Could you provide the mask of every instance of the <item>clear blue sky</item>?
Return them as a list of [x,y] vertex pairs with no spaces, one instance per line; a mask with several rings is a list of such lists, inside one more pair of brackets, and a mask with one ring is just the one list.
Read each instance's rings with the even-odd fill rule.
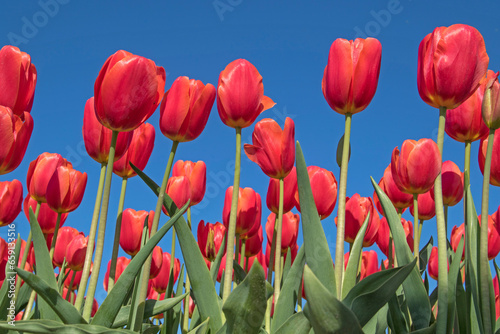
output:
[[[332,111],[324,99],[321,89],[321,81],[331,43],[337,38],[376,37],[382,42],[382,64],[377,92],[369,108],[352,118],[352,154],[349,166],[347,195],[372,196],[373,190],[369,177],[379,180],[390,160],[392,150],[406,139],[437,138],[438,111],[425,104],[419,97],[416,84],[417,52],[420,41],[436,27],[460,23],[472,25],[483,34],[490,59],[489,69],[500,70],[499,22],[497,16],[500,5],[494,2],[443,1],[439,2],[402,0],[375,1],[302,1],[273,2],[258,0],[174,1],[106,1],[42,0],[3,2],[0,14],[0,45],[13,44],[30,54],[39,74],[32,113],[35,126],[24,161],[14,172],[0,177],[1,181],[17,178],[24,183],[29,163],[43,152],[58,152],[71,161],[75,168],[88,173],[88,183],[82,206],[68,217],[66,224],[88,234],[97,185],[99,165],[86,154],[81,133],[85,101],[93,95],[94,82],[106,58],[120,49],[152,59],[167,72],[167,88],[179,76],[183,75],[216,85],[220,71],[230,62],[238,58],[245,58],[254,64],[262,75],[266,94],[277,103],[275,108],[263,113],[259,118],[272,117],[282,125],[286,116],[293,118],[296,125],[296,139],[300,141],[308,164],[332,170],[338,180],[340,171],[335,162],[336,143],[344,132],[344,117]],[[194,227],[202,219],[214,223],[221,220],[225,189],[232,184],[231,162],[234,158],[234,130],[221,123],[215,105],[205,130],[196,141],[180,144],[176,159],[205,161],[208,169],[206,198],[193,211]],[[160,183],[172,142],[159,132],[158,111],[149,120],[157,130],[155,147],[145,172]],[[148,210],[154,209],[156,201],[151,191],[137,177],[130,180],[125,207]],[[256,165],[243,156],[241,186],[254,188],[265,199],[268,179]],[[120,183],[115,175],[113,182],[103,265],[107,264],[111,252]],[[479,209],[482,176],[477,165],[478,142],[472,145],[472,190]],[[463,145],[445,136],[444,159],[454,161],[463,169]],[[333,252],[336,233],[334,223],[335,212],[324,221],[324,229]],[[462,202],[449,210],[449,226],[462,224]],[[490,214],[500,205],[500,189],[492,187],[490,191]],[[422,244],[435,234],[435,220],[425,223]],[[28,236],[27,221],[22,213],[15,222],[23,238]],[[170,251],[171,238],[167,236],[160,244],[164,251]],[[243,142],[250,142],[252,127],[243,130]],[[106,294],[98,291],[96,297],[100,304]],[[262,219],[265,223],[269,211],[264,207]],[[4,228],[0,233],[4,238],[8,230]],[[404,213],[405,219],[413,219],[409,213]],[[100,285],[106,267],[101,270]]]

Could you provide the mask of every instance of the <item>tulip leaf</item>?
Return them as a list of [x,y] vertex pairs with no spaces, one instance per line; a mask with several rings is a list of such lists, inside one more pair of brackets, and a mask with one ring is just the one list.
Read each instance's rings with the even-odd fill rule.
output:
[[464,333],[471,333],[470,326],[467,319],[471,316],[467,312],[467,303],[466,294],[463,285],[461,275],[458,275],[457,279],[456,288],[456,300],[457,318],[459,326],[459,331],[457,332]]
[[[10,286],[15,285],[15,278],[16,274],[14,268],[18,266],[19,260],[21,243],[21,238],[19,234],[14,249],[14,254],[9,255],[5,268],[5,278],[3,282],[2,286],[0,290],[0,319],[6,320],[9,313],[9,306],[12,295],[9,293],[11,290]],[[13,249],[8,246],[8,250]],[[19,295],[18,298],[19,301]]]
[[192,330],[187,333],[189,334],[206,334],[208,331],[208,323],[209,319],[206,319],[205,321],[200,324]]
[[427,268],[428,261],[430,257],[430,253],[431,253],[433,246],[433,240],[432,235],[429,240],[425,246],[420,250],[419,255],[419,269],[422,274]]
[[451,265],[449,269],[448,284],[448,304],[447,325],[447,329],[448,333],[451,333],[453,329],[455,320],[456,289],[457,283],[457,278],[459,278],[459,273],[463,250],[464,238],[461,238],[458,246],[457,251],[454,255]]
[[349,255],[349,259],[345,273],[342,290],[342,299],[344,299],[352,288],[356,285],[358,269],[359,268],[364,236],[366,231],[370,216],[370,213],[368,213],[355,239]]
[[[408,277],[403,283],[403,287],[414,327],[416,330],[429,327],[431,316],[431,307],[427,293],[420,274],[419,270],[415,267]],[[406,236],[400,219],[393,205],[387,196],[378,185],[373,178],[371,178],[372,184],[376,192],[383,209],[391,231],[394,241],[395,253],[397,260],[400,265],[405,265],[409,263],[413,260],[413,255],[406,241]]]
[[[216,256],[215,260],[211,264],[210,270],[210,274],[214,283],[214,285],[217,281],[218,272],[219,270],[222,259],[225,253],[225,247],[221,246]],[[221,245],[225,245],[226,240],[226,236],[224,235]]]
[[[169,330],[172,333],[177,333],[178,327],[181,320],[182,310],[181,312],[182,303],[178,303],[180,304],[175,305],[173,309],[170,311],[173,315],[173,319],[170,323],[170,328],[167,327],[167,332],[167,334]],[[179,296],[183,294],[184,283],[183,285],[180,281],[177,285],[177,290],[176,288],[175,296]],[[179,277],[184,277],[184,273],[185,269],[184,264],[182,264],[180,272]],[[169,315],[168,313],[164,314],[164,318]],[[164,322],[168,327],[169,324]]]
[[161,229],[156,232],[134,257],[122,273],[119,280],[116,281],[115,285],[103,302],[94,316],[91,324],[96,325],[101,325],[109,328],[113,323],[134,284],[136,277],[140,272],[144,263],[155,247],[162,238],[188,207],[189,201],[180,209]]
[[312,327],[309,321],[303,312],[298,312],[289,317],[276,331],[271,333],[278,334],[286,334],[290,333],[299,334],[306,334],[310,333]]
[[271,332],[275,332],[294,314],[296,301],[298,297],[302,292],[301,290],[302,282],[302,275],[305,262],[305,252],[304,247],[301,247],[298,252],[293,264],[284,282],[278,299],[275,303],[274,312],[272,320]]
[[[344,135],[343,134],[338,143],[336,154],[336,161],[338,166],[341,167],[341,164],[343,152],[344,139]],[[349,143],[349,147],[348,162],[350,161],[351,153],[351,143]]]
[[389,308],[388,317],[388,324],[390,329],[395,333],[399,333],[404,334],[408,333],[408,324],[404,315],[400,307],[397,294],[394,294],[391,298],[388,303]]
[[297,140],[296,149],[296,163],[299,201],[301,204],[302,226],[305,250],[306,262],[312,271],[323,285],[336,296],[336,287],[335,276],[332,259],[327,240],[320,220],[312,193],[309,177],[305,160],[299,143]]
[[[160,326],[147,323],[143,323],[141,329],[142,327],[141,333],[144,334],[158,334],[160,330]],[[133,331],[132,333],[134,333]]]
[[227,332],[232,334],[247,333],[249,334],[258,332],[262,325],[267,307],[266,288],[266,282],[264,270],[258,261],[254,261],[249,273],[246,277],[231,293],[224,304],[222,309],[226,317]]
[[[222,327],[222,319],[218,299],[219,299],[209,271],[204,260],[198,245],[192,233],[182,215],[175,223],[175,229],[186,265],[186,269],[189,276],[193,294],[198,306],[202,322],[209,318],[209,327],[212,332],[215,332]],[[160,187],[142,171],[130,163],[133,169],[158,197]],[[171,216],[177,209],[171,198],[167,194],[164,197],[164,205]]]
[[234,279],[234,281],[238,284],[239,284],[244,280],[247,275],[247,274],[243,268],[235,261],[233,261]]
[[379,310],[375,316],[371,318],[369,322],[364,326],[363,327],[363,332],[366,334],[385,334],[388,326],[387,321],[388,305],[386,304]]
[[[284,263],[283,270],[282,282],[284,282],[291,268],[292,262],[291,264],[291,260],[292,256],[286,256],[286,259]],[[289,247],[287,250],[287,254],[291,255],[291,250]]]
[[46,334],[65,334],[69,333],[86,334],[130,334],[135,332],[123,329],[111,329],[106,327],[86,324],[64,324],[60,322],[46,319],[33,319],[31,320],[17,321],[14,323],[15,327],[5,322],[0,322],[0,331],[5,330],[15,330],[16,332]]

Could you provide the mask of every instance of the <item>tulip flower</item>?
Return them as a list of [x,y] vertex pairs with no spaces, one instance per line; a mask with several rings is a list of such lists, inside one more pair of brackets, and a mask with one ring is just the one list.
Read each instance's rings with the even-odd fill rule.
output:
[[27,176],[27,185],[30,195],[38,202],[47,203],[46,195],[49,182],[59,166],[63,166],[72,168],[72,164],[65,159],[60,154],[54,153],[42,153],[38,158],[30,163]]
[[6,272],[5,268],[9,257],[8,250],[8,245],[6,241],[2,238],[0,236],[0,286],[2,285],[4,280],[6,276]]
[[[445,161],[442,165],[441,178],[442,176],[442,186],[443,204],[449,206],[453,206],[460,202],[463,196],[464,188],[463,178],[463,174],[455,163],[451,161]],[[433,199],[434,197],[434,189],[430,192]]]
[[[291,211],[295,205],[295,195],[297,191],[297,176],[295,167],[293,167],[291,171],[284,179],[283,209],[284,213]],[[279,180],[272,178],[270,178],[267,194],[266,201],[267,206],[269,210],[278,215],[279,207]]]
[[[184,176],[173,176],[169,178],[166,188],[166,194],[170,197],[178,208],[182,207],[190,199],[191,191],[191,187],[190,182],[188,177]],[[168,215],[168,213],[165,207],[163,207],[163,212]]]
[[144,123],[132,132],[131,141],[128,149],[123,156],[113,163],[113,172],[117,175],[123,178],[129,178],[137,175],[129,163],[131,163],[141,170],[144,170],[153,150],[155,137],[155,131],[153,126],[148,123]]
[[421,41],[418,52],[417,84],[420,96],[426,103],[436,108],[444,107],[448,109],[453,109],[457,107],[471,96],[479,86],[481,80],[486,74],[489,61],[482,35],[473,27],[462,24],[456,24],[449,27],[438,27]]
[[256,124],[252,137],[252,141],[253,145],[245,144],[244,149],[247,156],[250,160],[258,164],[264,173],[271,178],[280,179],[284,178],[291,172],[295,158],[295,128],[293,120],[287,117],[285,123],[284,131],[280,127],[274,120],[267,118],[260,121]]
[[[363,241],[363,247],[368,247],[375,243],[380,222],[380,218],[374,208],[372,199],[368,197],[362,197],[358,194],[354,194],[351,198],[347,197],[346,200],[346,208],[345,225],[346,223],[345,238],[345,242],[353,243],[368,213],[370,214],[370,217]],[[334,221],[337,225],[337,216]]]
[[432,247],[431,253],[429,257],[428,264],[428,272],[429,276],[436,280],[438,280],[438,248],[436,247]]
[[411,205],[413,200],[413,196],[407,193],[400,190],[394,180],[392,172],[391,163],[385,170],[383,178],[384,187],[384,191],[387,195],[396,209],[401,212],[402,212]]
[[[44,234],[50,234],[54,233],[55,228],[57,221],[58,214],[49,207],[46,203],[42,203],[40,207],[39,213],[37,219],[41,229]],[[30,220],[29,208],[31,207],[34,213],[36,211],[37,201],[28,194],[25,198],[23,204],[23,210],[28,221]],[[63,226],[69,214],[65,213],[61,214],[60,221],[60,226]]]
[[[256,233],[261,220],[261,199],[260,195],[250,188],[239,188],[239,194],[236,225],[236,234],[243,238],[247,237],[251,234]],[[232,198],[233,188],[231,185],[226,191],[223,212],[223,223],[227,230],[228,229]],[[258,226],[251,232],[255,233],[250,233],[254,226]]]
[[[376,243],[382,253],[389,257],[389,249],[390,229],[386,218],[384,216],[380,221]],[[413,252],[414,246],[413,225],[411,221],[401,218],[401,223],[403,227],[406,236],[406,240],[412,252]],[[394,242],[392,242],[392,253],[394,257]]]
[[380,70],[382,48],[380,43],[377,39],[373,38],[362,39],[358,37],[355,41],[338,38],[332,43],[328,58],[328,62],[324,72],[322,84],[322,88],[325,99],[333,110],[341,114],[355,114],[365,109],[371,101],[376,91]]
[[464,223],[458,227],[457,226],[453,226],[450,239],[450,243],[454,252],[456,253],[458,248],[459,243],[462,238],[464,239],[462,256],[462,260],[466,259],[465,258],[465,225]]
[[37,72],[35,67],[31,62],[31,58],[29,54],[22,52],[15,46],[6,45],[0,49],[0,105],[10,108],[16,116],[23,117],[25,112],[29,113],[32,108],[37,78]]
[[148,227],[150,232],[151,226],[153,221],[154,211],[147,212],[143,210],[138,211],[128,208],[122,212],[121,230],[119,243],[122,248],[128,255],[135,256],[141,248],[141,239],[143,231],[145,220],[147,216],[148,219]]
[[[325,219],[333,212],[337,199],[337,182],[333,172],[327,170],[316,166],[308,166],[307,169],[313,196],[320,219]],[[298,188],[295,194],[295,200],[297,209],[301,212],[300,205]]]
[[495,300],[496,318],[497,321],[500,316],[500,298],[498,278],[497,275],[493,278],[493,283]]
[[[487,254],[488,252],[488,259],[491,260],[495,258],[500,252],[500,235],[498,230],[497,229],[496,222],[492,215],[488,215],[488,230],[487,228],[488,234],[488,239],[487,243],[488,249]],[[478,218],[479,223],[481,226],[481,215],[479,215]]]
[[74,228],[66,226],[59,229],[55,245],[53,260],[53,264],[56,266],[61,267],[63,263],[66,256],[66,252],[69,244],[79,235],[83,235],[83,233],[78,231]]
[[[271,271],[275,271],[275,264],[274,262],[271,266],[270,261],[271,247],[270,243],[266,243],[266,249],[265,258],[266,264],[265,268],[271,267]],[[293,264],[294,261],[298,252],[298,246],[299,245],[295,244],[294,245],[290,250],[290,252],[288,252],[284,253],[283,258],[284,262],[286,262],[287,256],[291,254],[291,263]]]
[[[152,286],[155,291],[159,293],[163,293],[166,291],[170,275],[170,271],[171,257],[169,253],[165,252],[163,254],[163,263],[160,270],[159,274],[152,280]],[[180,263],[179,259],[175,259],[174,264],[174,284],[177,280],[179,275],[180,267]]]
[[500,128],[500,83],[498,82],[498,78],[499,72],[495,73],[492,71],[488,71],[488,77],[483,81],[486,81],[486,88],[482,105],[482,117],[484,122],[489,129],[495,130]]
[[[496,186],[500,186],[500,131],[496,130],[493,142],[492,157],[491,163],[490,178],[490,184]],[[484,170],[486,155],[487,148],[489,139],[488,138],[481,140],[479,148],[478,158],[480,170],[484,175]]]
[[[282,228],[281,249],[282,253],[286,253],[288,250],[288,248],[293,248],[297,241],[299,224],[300,222],[300,216],[291,212],[287,212],[287,213],[283,215]],[[268,217],[266,225],[266,232],[268,244],[270,246],[273,239],[273,235],[275,226],[275,222],[277,218],[276,214],[272,213]]]
[[[22,160],[26,151],[33,129],[33,120],[31,116],[28,112],[24,112],[24,122],[20,116],[15,115],[11,109],[0,105],[0,175],[9,173],[18,167]],[[0,87],[2,79],[0,75]]]
[[114,131],[125,132],[134,130],[147,120],[154,112],[162,99],[164,92],[166,74],[163,67],[159,67],[151,60],[120,50],[108,58],[98,75],[94,86],[95,108],[97,118],[104,126]]
[[199,161],[195,163],[191,161],[185,161],[179,160],[173,166],[172,177],[185,176],[189,179],[190,183],[190,206],[193,206],[201,202],[205,194],[206,186],[206,165],[203,161]]
[[435,142],[430,139],[420,139],[419,141],[411,140],[405,140],[401,148],[401,153],[397,147],[393,151],[391,163],[391,170],[393,179],[400,190],[410,194],[422,194],[428,191],[432,188],[434,181],[441,171],[441,156],[438,147]]
[[264,89],[261,76],[253,64],[244,59],[237,59],[226,66],[226,68],[220,73],[217,90],[217,106],[220,118],[225,125],[235,128],[244,128],[250,126],[261,113],[266,110],[272,108],[275,104],[270,98],[264,95]]
[[491,215],[495,223],[496,228],[500,235],[500,206],[499,206],[497,211]]
[[68,267],[74,271],[80,271],[83,269],[85,257],[87,249],[88,243],[88,237],[86,237],[82,234],[77,234],[68,244],[66,250],[66,260]]
[[162,249],[158,246],[155,246],[152,253],[152,259],[149,278],[151,279],[157,277],[160,272],[161,268],[163,264],[163,253]]
[[[82,275],[82,271],[74,271],[69,268],[67,268],[64,274],[68,276],[64,282],[64,287],[72,291],[77,290],[81,280]],[[73,280],[73,284],[71,284],[72,279]],[[91,272],[92,270],[92,264],[91,266]],[[74,274],[74,279],[73,277]]]
[[[432,195],[433,189],[427,192],[418,196],[418,220],[429,220],[433,218],[436,214],[435,206],[435,202]],[[414,215],[414,208],[413,204],[410,208],[410,212],[413,217]]]
[[[267,279],[268,267],[266,261],[266,255],[261,251],[256,255],[248,258],[248,259],[245,265],[245,269],[248,273],[249,272],[252,266],[255,261],[258,261],[261,266],[263,267],[265,274],[266,279]],[[285,253],[285,257],[286,259],[286,255]]]
[[[118,257],[117,259],[115,277],[115,283],[117,282],[120,276],[126,268],[131,261],[131,260],[125,257]],[[103,282],[103,284],[105,291],[108,291],[109,274],[111,262],[111,259],[108,263],[107,269]]]
[[61,213],[67,213],[75,210],[80,204],[83,198],[87,180],[87,173],[82,173],[70,167],[61,166],[56,169],[47,185],[46,200],[50,208],[56,212]]
[[[96,117],[94,105],[94,97],[90,98],[85,104],[82,131],[85,147],[87,152],[91,158],[100,163],[107,163],[108,159],[112,136],[112,131],[102,125]],[[115,160],[120,159],[125,153],[127,151],[131,141],[133,133],[131,132],[120,132],[117,137],[117,141],[115,149]]]
[[[257,233],[245,240],[245,252],[244,256],[248,258],[253,257],[257,255],[262,252],[263,235],[262,226],[259,226]],[[240,243],[240,249],[241,247],[241,241]],[[272,227],[274,230],[274,226]],[[273,224],[274,225],[274,221]]]
[[8,225],[14,221],[20,212],[23,199],[23,188],[21,182],[17,180],[14,180],[10,182],[8,181],[0,182],[0,227]]
[[[360,268],[359,273],[360,271],[360,280],[361,280],[370,275],[379,271],[380,271],[378,257],[377,253],[373,250],[368,251],[363,251],[361,256],[361,260],[359,264]],[[344,253],[344,265],[346,269],[348,262],[350,259],[350,253]]]
[[205,226],[205,222],[201,220],[198,225],[197,233],[198,243],[199,247],[204,258],[211,262],[213,262],[222,244],[223,239],[226,232],[226,227],[218,221],[214,224],[208,223]]
[[180,142],[192,141],[198,137],[206,126],[215,98],[215,87],[211,84],[204,85],[200,80],[190,79],[184,75],[176,79],[169,90],[164,95],[160,107],[160,129],[165,136],[173,141]]

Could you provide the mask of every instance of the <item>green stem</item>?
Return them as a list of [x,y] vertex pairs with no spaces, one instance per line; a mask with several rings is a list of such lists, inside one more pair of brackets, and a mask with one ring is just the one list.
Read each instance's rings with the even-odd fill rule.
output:
[[413,194],[413,205],[414,213],[413,211],[414,221],[414,256],[417,260],[416,265],[417,268],[420,268],[419,263],[419,248],[418,227],[418,221],[419,223],[418,216],[418,194]]
[[484,167],[481,212],[480,238],[479,273],[480,284],[482,320],[485,332],[488,333],[493,332],[490,315],[490,308],[491,308],[489,296],[489,285],[491,284],[488,272],[490,270],[488,256],[488,221],[489,199],[489,188],[493,147],[495,131],[496,130],[490,129]]
[[283,200],[284,194],[284,178],[279,179],[279,201],[278,218],[276,223],[277,227],[275,229],[277,233],[276,238],[275,261],[275,271],[274,294],[274,300],[276,304],[280,295],[281,283],[281,259],[282,237],[282,225],[284,198]]
[[114,241],[111,260],[109,273],[108,290],[109,294],[114,286],[116,270],[116,266],[119,248],[120,236],[121,233],[122,215],[124,208],[125,197],[128,177],[122,177],[122,184],[119,202],[116,223]]
[[241,244],[240,261],[240,263],[239,263],[242,268],[244,267],[245,258],[246,248],[246,240],[248,239],[242,239],[241,242],[242,246]]
[[341,299],[344,271],[344,247],[345,225],[345,211],[346,197],[347,177],[348,167],[350,138],[352,114],[348,113],[345,116],[345,128],[343,146],[340,175],[339,196],[337,230],[335,261],[336,264],[335,269],[336,286],[337,290],[337,296]]
[[70,291],[74,291],[72,289],[76,275],[77,272],[72,270],[71,269],[72,273],[72,277],[71,278],[69,287],[67,297],[66,295],[66,300],[68,301],[71,299],[69,298],[71,294]]
[[[189,294],[184,298],[184,315],[183,319],[182,328],[181,329],[183,334],[187,334],[189,330],[189,313],[190,291],[190,281],[188,275],[186,271],[185,290],[185,292]],[[187,216],[188,224],[191,231],[191,211],[190,206],[187,210]],[[174,258],[172,258],[171,263],[172,263],[176,262]],[[170,273],[173,273],[172,269],[171,269]]]
[[222,296],[222,305],[226,301],[231,291],[232,275],[233,271],[234,241],[235,237],[239,191],[240,175],[241,153],[241,128],[237,127],[236,129],[236,143],[235,166],[233,189],[230,216],[227,237],[227,250],[224,277],[224,288]]
[[389,236],[388,255],[388,268],[386,269],[391,269],[393,266],[395,255],[394,257],[393,243],[393,239],[392,234],[393,233],[389,232]]
[[[272,238],[269,263],[268,270],[267,281],[272,285],[273,267],[274,260],[275,254],[276,244],[277,230],[276,232],[277,227],[276,220],[277,222],[277,217],[275,216],[273,236]],[[273,299],[269,298],[267,302],[267,305],[265,317],[265,327],[267,332],[270,333],[271,331],[271,311]]]
[[446,231],[447,231],[447,229],[448,223],[447,225],[448,217],[448,205],[444,205],[443,211],[444,213],[444,219]]
[[107,217],[109,205],[110,191],[113,172],[113,167],[118,131],[113,131],[112,136],[106,172],[105,184],[104,185],[103,196],[97,238],[94,260],[93,272],[90,279],[87,295],[83,311],[83,318],[88,321],[91,315],[92,306],[97,285],[103,252]]
[[[448,301],[448,273],[447,250],[447,234],[443,208],[442,187],[441,172],[434,181],[434,196],[436,212],[437,231],[438,241],[438,261],[439,265],[438,272],[438,309],[436,333],[445,333],[447,325]],[[439,121],[437,143],[442,161],[443,152],[444,134],[446,111],[446,107],[439,107]]]
[[88,242],[84,264],[82,271],[82,275],[81,280],[79,284],[77,296],[75,302],[75,307],[79,312],[83,304],[85,294],[88,280],[90,273],[97,229],[97,225],[99,217],[100,211],[100,207],[102,199],[104,182],[106,171],[106,163],[102,163],[101,166],[100,175],[92,219],[89,233]]
[[50,254],[50,259],[53,260],[53,256],[54,256],[56,242],[60,225],[61,217],[62,213],[58,213],[57,217],[56,224],[54,232],[52,239],[50,251],[49,256]]
[[[234,258],[236,263],[239,263],[240,256],[239,251],[240,238],[239,234],[236,234],[235,237],[235,251]],[[236,286],[236,283],[235,284]]]

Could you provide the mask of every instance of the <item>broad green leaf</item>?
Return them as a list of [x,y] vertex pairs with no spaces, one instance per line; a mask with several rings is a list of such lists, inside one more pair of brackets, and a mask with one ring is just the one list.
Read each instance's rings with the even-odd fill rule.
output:
[[389,328],[391,328],[394,333],[403,334],[408,333],[408,324],[404,315],[400,307],[397,295],[395,293],[391,298],[388,303],[389,310],[388,315],[388,322]]
[[[291,268],[292,263],[291,262],[291,256],[286,256],[286,259],[283,266],[283,271],[282,282],[284,282],[285,281],[288,274]],[[289,254],[291,254],[291,251],[289,247],[287,250],[288,255]]]
[[160,326],[147,323],[143,323],[142,326],[142,334],[155,334],[159,333],[160,327]]
[[46,319],[36,319],[32,320],[15,321],[15,327],[5,322],[0,322],[0,330],[12,330],[14,329],[19,332],[27,333],[50,334],[128,334],[135,333],[128,330],[120,329],[112,329],[100,326],[85,324],[64,324],[60,322]]
[[354,286],[350,292],[342,302],[353,311],[362,327],[389,301],[396,292],[399,287],[414,270],[416,262],[415,258],[411,263],[401,267],[381,271],[368,276]]
[[455,318],[456,291],[457,279],[459,276],[460,264],[462,259],[463,247],[465,239],[461,238],[458,246],[457,251],[454,255],[451,265],[449,269],[448,284],[448,302],[447,325],[447,332],[451,334],[454,326]]
[[278,300],[275,304],[273,317],[272,320],[271,333],[276,331],[295,313],[295,305],[298,295],[302,293],[301,289],[303,268],[305,263],[305,252],[304,247],[301,246],[287,277],[284,281]]
[[315,275],[324,286],[336,296],[336,284],[332,258],[327,241],[317,210],[312,193],[307,167],[299,142],[297,140],[296,149],[296,162],[297,176],[299,200],[301,204],[301,215],[306,261],[308,265]]
[[[421,329],[429,327],[431,316],[431,307],[426,290],[421,277],[419,270],[415,267],[408,277],[403,283],[403,287],[406,299],[413,323],[414,329]],[[378,185],[373,178],[371,178],[372,184],[376,192],[385,214],[393,237],[395,249],[395,254],[398,261],[399,265],[405,265],[411,262],[414,257],[406,241],[406,236],[400,219],[393,205],[387,196]]]
[[411,332],[414,334],[435,334],[436,330],[436,322],[433,323],[433,324],[426,328],[425,328]]
[[433,247],[433,240],[432,235],[429,240],[425,246],[420,250],[419,255],[419,260],[420,272],[422,273],[426,271],[429,258],[430,258],[430,254]]
[[247,275],[247,274],[243,268],[235,261],[233,261],[234,277],[234,281],[238,284],[239,284],[244,280]]
[[386,304],[379,310],[375,316],[371,318],[369,322],[364,326],[363,327],[363,332],[366,334],[385,334],[388,326],[387,321],[388,305]]
[[258,333],[264,319],[267,304],[266,293],[266,282],[264,270],[258,261],[254,261],[253,265],[245,279],[233,290],[224,304],[222,309],[226,317],[227,332],[232,334],[247,333]]
[[308,319],[314,330],[315,334],[332,333],[330,334],[341,333],[362,334],[363,332],[361,327],[352,311],[330,293],[309,268],[308,265],[305,265],[304,272],[304,287],[308,302],[304,309],[304,314]]
[[195,328],[192,330],[187,333],[189,334],[206,334],[208,331],[208,323],[209,319],[207,319]]
[[370,213],[368,213],[355,239],[351,250],[349,255],[349,259],[345,273],[342,290],[342,299],[344,299],[352,288],[356,285],[358,271],[362,249],[364,236],[366,231],[370,216]]
[[277,330],[271,333],[278,334],[287,334],[291,333],[298,334],[309,334],[312,328],[309,321],[303,312],[298,312],[289,317]]
[[[168,318],[168,316],[173,317],[173,321],[171,318],[169,323],[164,321],[164,326],[169,326],[165,328],[167,333],[177,333],[179,325],[181,321],[182,309],[181,311],[182,303],[178,303],[180,304],[175,305],[171,312],[164,313],[164,320]],[[184,286],[182,282],[178,282],[175,296],[179,296],[183,294],[183,288]],[[179,277],[184,277],[184,268],[185,270],[184,264],[182,264]]]
[[17,297],[16,304],[16,314],[23,310],[24,310],[28,303],[30,295],[32,290],[28,284],[23,284],[19,290]]
[[457,278],[456,289],[456,302],[457,318],[459,325],[459,333],[471,333],[470,324],[469,325],[470,316],[467,312],[467,305],[466,294],[462,282],[462,278],[459,274]]
[[176,213],[160,230],[152,236],[149,240],[134,257],[122,273],[111,291],[102,303],[91,322],[94,325],[101,325],[109,328],[113,323],[123,304],[133,286],[136,277],[140,272],[144,263],[153,250],[154,248],[175,222],[187,208],[189,204],[189,200],[181,210]]
[[14,249],[14,258],[10,257],[13,255],[9,255],[9,257],[5,267],[5,275],[6,275],[0,290],[0,319],[5,320],[11,320],[7,318],[9,312],[9,305],[12,297],[11,293],[11,285],[13,289],[15,285],[15,278],[16,274],[14,270],[18,265],[19,261],[20,250],[21,244],[21,238],[19,235]]
[[[175,228],[189,277],[195,300],[196,299],[202,321],[210,317],[209,324],[210,331],[216,332],[222,325],[222,318],[218,301],[218,297],[212,278],[204,260],[198,245],[192,233],[183,217],[180,217],[175,224]],[[151,189],[158,197],[160,187],[144,173],[132,164],[132,168]],[[171,216],[177,209],[171,198],[167,194],[164,197],[164,205]]]

